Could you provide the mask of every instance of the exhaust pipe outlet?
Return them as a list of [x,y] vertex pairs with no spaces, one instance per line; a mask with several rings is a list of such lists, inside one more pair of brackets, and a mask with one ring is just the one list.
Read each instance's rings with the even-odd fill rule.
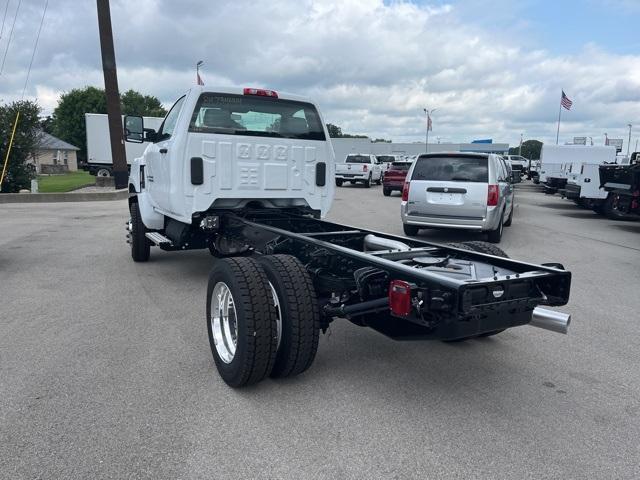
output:
[[540,307],[536,307],[533,311],[532,315],[532,319],[529,325],[558,333],[567,334],[571,319],[571,315],[566,313],[558,312]]
[[402,242],[394,240],[381,237],[371,234],[367,234],[364,238],[364,245],[367,250],[392,250],[403,251],[410,250],[410,247],[406,244]]

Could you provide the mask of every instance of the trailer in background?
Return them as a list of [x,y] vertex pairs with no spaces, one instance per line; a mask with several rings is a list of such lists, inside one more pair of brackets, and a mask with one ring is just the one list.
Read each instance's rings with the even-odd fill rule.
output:
[[[112,175],[113,165],[110,141],[108,121],[108,116],[105,114],[85,113],[87,149],[87,162],[81,167],[93,175],[106,177]],[[127,164],[130,165],[133,159],[141,156],[149,143],[150,142],[136,143],[125,142],[125,149]],[[156,117],[144,117],[145,126],[157,130],[162,122],[164,118]]]

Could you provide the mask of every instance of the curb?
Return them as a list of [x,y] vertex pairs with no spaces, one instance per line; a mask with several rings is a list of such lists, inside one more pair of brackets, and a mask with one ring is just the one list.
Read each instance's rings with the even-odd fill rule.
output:
[[128,199],[129,193],[128,189],[118,190],[119,191],[103,192],[71,193],[48,193],[26,194],[14,193],[0,194],[0,204],[7,203],[40,203],[65,202],[109,201]]

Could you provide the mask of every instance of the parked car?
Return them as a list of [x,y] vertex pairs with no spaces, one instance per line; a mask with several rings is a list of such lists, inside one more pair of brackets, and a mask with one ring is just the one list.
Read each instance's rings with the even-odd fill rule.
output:
[[505,160],[501,156],[493,154],[469,153],[437,153],[420,155],[407,174],[402,194],[401,211],[404,233],[410,236],[417,235],[420,228],[451,228],[487,232],[489,241],[497,244],[501,239],[504,226],[511,226],[514,210],[514,189]]
[[382,182],[383,172],[380,164],[375,155],[369,154],[348,154],[344,163],[336,163],[335,180],[337,186],[341,186],[345,181],[349,181],[353,184],[357,182],[363,183],[366,188],[369,188],[372,182],[376,182],[379,186]]
[[383,174],[383,177],[389,169],[392,163],[395,162],[400,161],[401,159],[400,155],[390,155],[384,154],[386,155],[376,155],[376,157],[381,166]]
[[413,162],[403,161],[394,161],[390,166],[383,178],[383,196],[390,196],[393,191],[396,190],[401,192],[403,188],[407,174]]
[[506,155],[505,157],[508,162],[510,162],[511,166],[513,170],[518,170],[521,175],[528,174],[530,161],[526,158],[519,155]]

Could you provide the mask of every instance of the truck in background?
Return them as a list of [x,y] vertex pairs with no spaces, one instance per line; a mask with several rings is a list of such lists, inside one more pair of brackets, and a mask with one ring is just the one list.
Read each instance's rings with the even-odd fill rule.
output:
[[[87,162],[81,167],[92,175],[106,177],[111,176],[113,167],[108,122],[108,116],[105,114],[85,113],[87,153]],[[132,160],[141,156],[149,143],[150,142],[136,143],[125,142],[125,149],[127,164],[130,165]],[[163,118],[157,117],[144,117],[145,126],[157,130],[163,121]]]
[[608,192],[607,207],[602,213],[610,218],[619,219],[640,218],[640,152],[633,152],[628,163],[624,165],[599,165],[599,172],[600,185],[604,190]]
[[541,165],[539,173],[539,182],[545,185],[545,192],[553,194],[560,189],[564,189],[567,182],[567,175],[579,171],[580,166],[584,163],[592,163],[596,164],[609,163],[614,163],[616,159],[616,149],[612,146],[557,145],[551,145],[543,144],[541,152]]

